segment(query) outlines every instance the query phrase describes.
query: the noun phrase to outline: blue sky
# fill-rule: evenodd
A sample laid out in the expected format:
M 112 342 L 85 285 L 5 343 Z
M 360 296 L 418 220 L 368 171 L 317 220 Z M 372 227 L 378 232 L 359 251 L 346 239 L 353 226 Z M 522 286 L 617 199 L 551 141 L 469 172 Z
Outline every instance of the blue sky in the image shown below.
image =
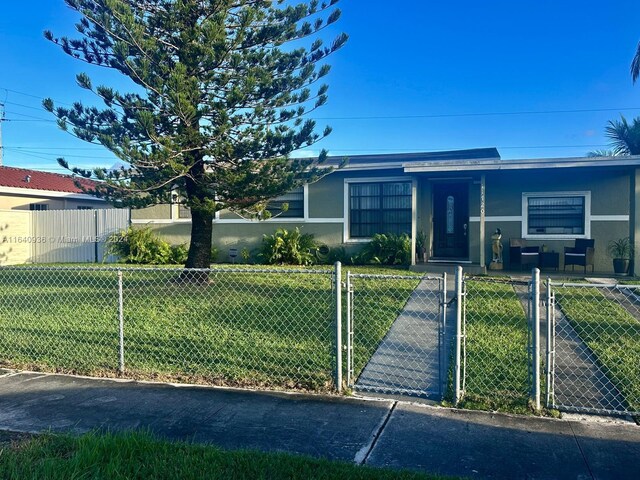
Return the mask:
M 503 1 L 410 1 L 394 3 L 389 1 L 341 0 L 343 18 L 330 33 L 345 32 L 351 36 L 347 45 L 330 60 L 333 68 L 329 80 L 329 103 L 315 114 L 320 128 L 329 123 L 335 131 L 320 146 L 337 155 L 473 148 L 497 146 L 504 158 L 525 158 L 579 156 L 608 144 L 603 132 L 608 119 L 640 115 L 640 85 L 632 85 L 628 69 L 640 36 L 640 2 L 615 0 L 595 2 L 570 0 L 525 2 Z M 72 60 L 43 38 L 42 31 L 49 28 L 57 35 L 72 34 L 76 15 L 59 0 L 33 0 L 29 2 L 3 1 L 0 23 L 0 99 L 5 104 L 7 122 L 2 125 L 5 165 L 59 171 L 55 158 L 61 155 L 78 166 L 112 165 L 115 160 L 101 147 L 92 147 L 59 130 L 48 113 L 41 108 L 41 98 L 48 96 L 61 103 L 92 99 L 75 85 L 75 74 L 86 71 L 96 83 L 123 84 L 116 74 Z M 516 112 L 557 112 L 553 113 L 520 114 Z

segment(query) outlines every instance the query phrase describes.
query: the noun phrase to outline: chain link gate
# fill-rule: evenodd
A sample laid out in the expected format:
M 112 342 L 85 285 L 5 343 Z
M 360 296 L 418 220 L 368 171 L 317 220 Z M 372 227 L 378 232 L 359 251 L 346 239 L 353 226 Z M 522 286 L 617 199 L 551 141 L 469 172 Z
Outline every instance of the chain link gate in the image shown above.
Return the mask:
M 630 285 L 575 283 L 554 283 L 548 280 L 547 291 L 547 337 L 546 402 L 548 407 L 561 410 L 600 414 L 629 415 L 640 415 L 640 285 Z
M 468 402 L 497 410 L 506 408 L 526 411 L 531 400 L 536 407 L 539 403 L 539 365 L 538 328 L 539 309 L 537 277 L 534 270 L 531 280 L 521 280 L 498 277 L 482 277 L 464 276 L 459 283 L 460 294 L 455 293 L 461 303 L 460 308 L 459 346 L 454 353 L 456 367 L 453 377 L 453 400 L 455 404 Z
M 454 336 L 446 322 L 446 274 L 441 277 L 418 276 L 353 274 L 348 271 L 346 285 L 347 289 L 346 308 L 347 312 L 346 331 L 347 344 L 346 357 L 348 386 L 357 391 L 361 391 L 418 396 L 441 400 L 444 393 L 450 340 Z

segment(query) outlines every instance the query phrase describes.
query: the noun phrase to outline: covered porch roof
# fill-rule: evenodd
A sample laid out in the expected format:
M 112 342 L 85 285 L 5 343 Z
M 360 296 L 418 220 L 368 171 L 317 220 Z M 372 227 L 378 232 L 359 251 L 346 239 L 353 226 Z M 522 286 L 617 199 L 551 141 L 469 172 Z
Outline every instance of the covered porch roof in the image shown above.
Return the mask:
M 406 173 L 435 172 L 459 172 L 505 170 L 517 170 L 563 168 L 613 167 L 628 166 L 640 166 L 640 155 L 635 156 L 586 157 L 560 158 L 521 159 L 509 160 L 497 158 L 483 159 L 465 159 L 409 162 L 405 162 L 402 166 Z

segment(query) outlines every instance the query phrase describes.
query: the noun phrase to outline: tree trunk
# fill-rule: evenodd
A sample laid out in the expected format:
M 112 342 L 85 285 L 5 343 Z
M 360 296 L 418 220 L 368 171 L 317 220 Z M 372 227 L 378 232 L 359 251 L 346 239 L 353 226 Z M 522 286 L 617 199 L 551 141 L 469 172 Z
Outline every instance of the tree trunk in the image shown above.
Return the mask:
M 208 212 L 192 209 L 191 234 L 190 245 L 185 268 L 189 269 L 191 268 L 206 269 L 210 268 L 211 261 L 213 214 Z M 185 270 L 180 277 L 181 281 L 206 284 L 209 281 L 207 272 L 191 272 Z
M 213 220 L 213 214 L 194 209 L 191 213 L 192 214 L 191 225 L 191 236 L 188 256 L 185 267 L 188 268 L 209 268 L 211 263 L 212 236 Z

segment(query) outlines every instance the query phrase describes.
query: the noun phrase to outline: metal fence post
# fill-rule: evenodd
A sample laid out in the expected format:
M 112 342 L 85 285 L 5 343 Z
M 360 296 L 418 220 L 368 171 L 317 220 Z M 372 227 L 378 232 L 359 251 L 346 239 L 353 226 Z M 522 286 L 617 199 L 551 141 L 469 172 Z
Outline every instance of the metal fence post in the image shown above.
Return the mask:
M 342 307 L 342 293 L 341 270 L 341 262 L 337 261 L 334 266 L 335 268 L 334 274 L 335 278 L 335 356 L 335 362 L 336 360 L 334 379 L 337 392 L 341 393 L 342 389 Z
M 540 299 L 540 271 L 537 267 L 532 270 L 531 310 L 532 336 L 532 370 L 532 399 L 536 411 L 540 410 L 540 311 L 539 307 Z
M 461 351 L 462 329 L 462 294 L 463 274 L 462 267 L 458 266 L 456 269 L 456 275 L 455 279 L 456 285 L 455 291 L 456 297 L 456 323 L 455 346 L 455 363 L 454 386 L 454 403 L 457 405 L 461 399 Z
M 446 384 L 447 374 L 444 369 L 445 361 L 445 350 L 446 352 L 445 344 L 446 322 L 447 296 L 447 273 L 443 271 L 441 282 L 442 282 L 441 289 L 441 300 L 438 330 L 439 330 L 438 346 L 439 352 L 439 362 L 440 366 L 439 371 L 439 392 L 442 399 L 446 390 Z
M 547 276 L 546 299 L 546 363 L 545 367 L 546 379 L 546 395 L 545 404 L 547 408 L 550 408 L 551 402 L 551 390 L 552 392 L 551 383 L 552 367 L 551 363 L 552 355 L 552 336 L 554 333 L 552 318 L 553 312 L 551 279 Z
M 124 373 L 124 318 L 123 285 L 123 274 L 122 270 L 118 270 L 117 274 L 118 278 L 118 299 L 119 303 L 118 307 L 119 323 L 119 369 L 120 373 Z
M 347 270 L 346 279 L 346 300 L 347 344 L 346 356 L 347 368 L 347 377 L 346 382 L 349 387 L 352 385 L 353 367 L 353 316 L 352 318 L 353 311 L 352 296 L 353 294 L 351 280 L 351 272 Z

